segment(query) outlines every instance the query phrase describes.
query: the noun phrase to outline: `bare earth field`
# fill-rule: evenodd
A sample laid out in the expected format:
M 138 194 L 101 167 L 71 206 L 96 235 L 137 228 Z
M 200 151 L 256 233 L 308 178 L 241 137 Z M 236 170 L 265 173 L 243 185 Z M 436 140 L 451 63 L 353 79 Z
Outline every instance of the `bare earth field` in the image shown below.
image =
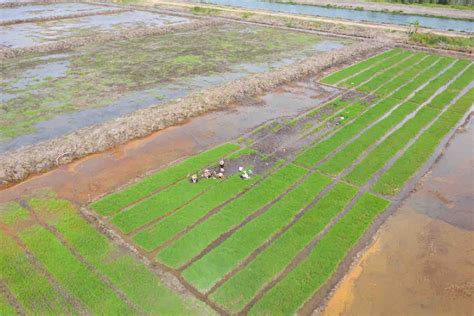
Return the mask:
M 400 26 L 303 19 L 289 15 L 265 15 L 239 10 L 164 4 L 130 5 L 79 3 L 2 2 L 0 13 L 0 89 L 0 315 L 159 315 L 401 315 L 468 315 L 473 306 L 472 242 L 474 237 L 472 146 L 473 135 L 474 63 L 471 53 L 409 45 Z M 462 34 L 443 30 L 443 36 Z

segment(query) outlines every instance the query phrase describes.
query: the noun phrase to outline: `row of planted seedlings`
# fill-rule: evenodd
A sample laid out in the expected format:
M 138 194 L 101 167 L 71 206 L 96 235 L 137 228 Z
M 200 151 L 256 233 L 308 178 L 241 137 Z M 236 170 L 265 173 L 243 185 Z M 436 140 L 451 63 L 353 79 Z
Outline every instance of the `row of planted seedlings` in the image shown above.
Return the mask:
M 213 217 L 196 225 L 158 251 L 157 260 L 179 270 L 184 271 L 183 276 L 197 288 L 208 294 L 224 307 L 230 310 L 237 311 L 248 307 L 256 292 L 271 280 L 274 275 L 283 268 L 293 259 L 293 255 L 286 255 L 287 251 L 282 252 L 284 258 L 274 254 L 285 249 L 278 246 L 278 241 L 283 243 L 287 235 L 300 230 L 293 230 L 296 225 L 280 236 L 262 252 L 266 241 L 270 240 L 269 236 L 276 236 L 275 232 L 281 230 L 282 224 L 288 224 L 288 220 L 301 216 L 300 209 L 304 208 L 305 202 L 299 200 L 303 194 L 298 196 L 298 192 L 304 192 L 304 188 L 310 188 L 315 190 L 308 194 L 318 195 L 318 190 L 322 190 L 323 184 L 319 186 L 315 184 L 331 180 L 317 172 L 310 175 L 290 164 L 271 175 L 253 188 L 239 197 L 220 207 Z M 366 206 L 373 205 L 373 213 L 367 215 L 366 221 L 361 221 L 361 231 L 348 244 L 346 251 L 353 245 L 371 222 L 371 219 L 386 207 L 385 201 L 371 195 L 365 194 L 357 200 L 355 210 L 359 209 L 363 210 Z M 269 267 L 274 269 L 270 274 L 261 271 L 254 274 L 264 253 L 268 253 L 266 249 L 275 249 L 270 251 L 271 262 L 280 262 L 280 266 Z M 271 214 L 277 214 L 290 205 L 301 205 L 292 203 L 304 203 L 294 214 L 285 214 L 280 218 L 281 222 L 273 223 Z M 355 125 L 359 121 L 369 123 L 376 119 L 380 111 L 371 111 L 375 106 L 362 114 L 360 118 L 347 126 Z M 159 223 L 145 232 L 143 239 L 153 242 L 153 236 L 157 236 L 169 225 L 163 225 L 159 228 Z M 353 200 L 350 191 L 358 192 L 353 187 L 340 183 L 335 186 L 330 190 L 345 189 L 348 197 L 348 201 Z M 250 279 L 255 280 L 256 284 L 253 288 L 247 281 L 239 282 L 246 279 L 238 278 L 235 282 L 237 276 L 245 275 L 245 271 L 252 274 Z M 315 234 L 313 230 L 300 244 L 303 248 Z M 414 80 L 408 80 L 397 87 L 396 91 L 400 91 L 407 85 L 413 84 Z M 321 229 L 333 218 L 329 213 L 325 223 L 319 216 L 314 220 L 322 220 Z M 240 227 L 230 234 L 227 233 L 243 221 L 249 223 Z M 296 222 L 301 225 L 312 222 L 302 217 Z M 313 287 L 302 295 L 306 298 L 318 287 Z M 324 208 L 324 198 L 313 206 Z M 200 200 L 202 205 L 206 205 L 206 198 L 199 196 L 196 201 Z M 267 234 L 260 233 L 264 225 L 269 225 Z M 155 242 L 149 250 L 165 240 L 163 236 L 159 242 Z M 426 59 L 432 56 L 415 57 L 408 57 L 408 61 L 413 58 Z M 429 81 L 431 73 L 427 70 L 424 78 Z M 424 84 L 412 85 L 413 92 Z M 179 222 L 179 217 L 186 217 L 186 212 L 182 212 L 175 222 Z M 189 203 L 181 209 L 188 207 L 191 212 L 193 203 Z M 333 268 L 337 267 L 338 260 L 330 263 Z M 335 227 L 345 226 L 345 221 L 341 221 Z M 329 206 L 337 215 L 342 209 L 335 209 Z M 322 279 L 327 279 L 331 273 L 322 275 Z M 409 78 L 408 74 L 401 74 L 401 77 Z M 438 59 L 434 65 L 443 64 Z M 385 111 L 389 110 L 391 106 L 384 106 Z M 333 202 L 338 199 L 330 198 L 328 202 Z M 249 236 L 261 236 L 255 240 Z M 228 236 L 219 240 L 226 232 Z M 302 214 L 316 214 L 315 211 Z M 346 252 L 342 251 L 341 261 Z M 336 194 L 342 196 L 344 190 Z M 379 100 L 376 104 L 385 104 Z M 238 286 L 246 283 L 246 287 Z M 214 189 L 219 192 L 219 186 Z M 252 217 L 252 214 L 262 215 Z M 227 247 L 227 243 L 234 244 Z M 250 265 L 257 265 L 253 269 Z M 155 233 L 148 234 L 151 230 Z M 268 262 L 263 266 L 268 267 Z M 301 299 L 296 303 L 301 304 Z M 357 214 L 351 210 L 351 214 Z M 268 199 L 263 198 L 266 194 Z
M 166 314 L 187 314 L 195 312 L 195 307 L 187 307 L 197 303 L 189 304 L 162 284 L 161 280 L 147 267 L 132 255 L 113 243 L 80 215 L 73 204 L 47 195 L 0 206 L 0 277 L 2 285 L 13 298 L 0 295 L 0 315 L 28 314 L 33 315 L 88 314 L 115 315 L 117 314 L 140 315 L 159 312 Z M 206 308 L 201 303 L 199 308 Z

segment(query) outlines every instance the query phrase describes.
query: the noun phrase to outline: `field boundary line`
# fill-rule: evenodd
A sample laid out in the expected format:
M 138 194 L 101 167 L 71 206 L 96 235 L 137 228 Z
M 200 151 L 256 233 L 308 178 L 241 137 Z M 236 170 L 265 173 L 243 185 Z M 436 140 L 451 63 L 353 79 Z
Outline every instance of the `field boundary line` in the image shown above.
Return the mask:
M 12 231 L 6 224 L 0 223 L 0 230 L 8 236 L 10 236 L 16 244 L 23 252 L 28 261 L 36 272 L 45 277 L 54 290 L 60 294 L 64 299 L 67 302 L 76 310 L 79 312 L 79 315 L 91 315 L 91 313 L 85 305 L 71 293 L 67 289 L 63 287 L 60 283 L 36 257 L 30 251 L 23 241 L 19 237 L 16 233 Z
M 145 312 L 139 307 L 120 289 L 103 273 L 100 270 L 87 260 L 76 249 L 72 247 L 60 231 L 55 227 L 49 224 L 39 216 L 38 216 L 36 212 L 29 204 L 26 200 L 22 200 L 20 203 L 23 207 L 29 211 L 31 215 L 35 218 L 36 222 L 40 225 L 45 229 L 54 235 L 57 240 L 82 264 L 94 275 L 102 282 L 108 287 L 131 309 L 136 311 L 141 315 L 145 315 Z
M 0 297 L 4 297 L 6 301 L 10 306 L 14 308 L 15 312 L 19 315 L 24 316 L 22 315 L 27 315 L 26 312 L 23 307 L 13 294 L 6 284 L 5 283 L 1 277 L 0 280 Z

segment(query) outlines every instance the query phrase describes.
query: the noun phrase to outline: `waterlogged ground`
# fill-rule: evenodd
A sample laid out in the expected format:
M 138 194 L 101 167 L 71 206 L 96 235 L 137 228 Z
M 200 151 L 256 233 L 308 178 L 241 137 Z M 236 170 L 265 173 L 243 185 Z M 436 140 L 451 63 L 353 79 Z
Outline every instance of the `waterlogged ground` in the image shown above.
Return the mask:
M 0 122 L 0 153 L 6 151 L 71 132 L 77 128 L 90 125 L 180 97 L 197 90 L 243 77 L 249 74 L 267 71 L 312 55 L 316 53 L 342 47 L 346 42 L 305 33 L 267 28 L 229 24 L 225 26 L 208 27 L 193 31 L 146 37 L 80 48 L 63 54 L 35 55 L 6 60 L 0 66 L 0 71 L 4 74 L 0 80 L 0 99 L 2 103 Z
M 58 16 L 64 16 L 70 14 L 75 14 L 79 13 L 100 11 L 107 10 L 113 10 L 114 8 L 82 3 L 57 3 L 59 4 L 37 5 L 32 5 L 7 8 L 2 8 L 0 11 L 0 22 L 6 22 L 11 20 L 22 19 L 47 17 Z
M 230 111 L 211 113 L 181 126 L 167 129 L 147 139 L 135 141 L 109 153 L 95 155 L 0 192 L 0 200 L 20 202 L 0 213 L 0 232 L 7 236 L 0 240 L 10 247 L 0 247 L 2 270 L 5 276 L 0 295 L 0 309 L 31 308 L 37 296 L 24 295 L 32 286 L 24 287 L 8 257 L 28 249 L 29 258 L 48 271 L 51 279 L 72 292 L 67 304 L 52 304 L 56 300 L 63 299 L 60 292 L 38 297 L 39 307 L 57 306 L 69 310 L 82 310 L 73 305 L 75 299 L 83 303 L 83 308 L 106 314 L 123 312 L 134 314 L 141 311 L 166 311 L 166 299 L 159 297 L 150 301 L 142 293 L 157 293 L 151 288 L 135 290 L 137 279 L 127 280 L 130 268 L 123 265 L 119 271 L 105 244 L 97 238 L 67 201 L 49 197 L 31 198 L 37 188 L 54 187 L 60 198 L 72 199 L 88 217 L 98 217 L 127 243 L 131 244 L 159 270 L 167 271 L 167 287 L 186 289 L 215 311 L 222 314 L 271 315 L 313 311 L 342 274 L 334 272 L 346 265 L 378 226 L 383 215 L 404 196 L 404 189 L 412 184 L 418 171 L 430 162 L 432 155 L 472 107 L 474 88 L 471 72 L 474 66 L 472 61 L 394 48 L 321 79 L 324 88 L 311 81 L 280 88 L 262 97 L 262 108 L 283 114 L 293 99 L 298 100 L 298 108 L 309 109 L 295 117 L 296 108 L 286 113 L 291 116 L 268 122 L 230 142 L 226 139 L 238 134 L 232 126 L 259 124 L 266 114 L 259 116 L 258 106 L 239 107 L 234 117 Z M 214 168 L 222 157 L 225 161 L 225 179 L 203 179 L 192 185 L 187 177 L 208 167 Z M 105 278 L 107 304 L 95 304 L 92 289 L 98 288 Z M 429 216 L 458 226 L 466 221 L 448 221 L 442 209 L 438 209 Z M 427 247 L 428 252 L 418 252 L 429 264 L 433 252 L 445 253 L 446 249 Z M 470 287 L 454 283 L 447 289 L 463 296 Z M 253 169 L 250 179 L 242 180 L 238 173 L 239 166 Z M 183 153 L 198 152 L 203 145 L 207 150 L 185 159 Z M 425 240 L 432 236 L 445 238 L 435 230 Z M 305 96 L 299 99 L 292 96 L 300 91 Z M 79 280 L 80 290 L 70 285 Z M 222 142 L 211 147 L 210 139 Z M 45 290 L 39 282 L 32 288 Z M 163 165 L 174 160 L 178 155 L 184 159 Z M 437 270 L 426 269 L 427 276 Z M 222 134 L 218 127 L 227 126 Z M 446 177 L 446 171 L 436 176 Z M 419 208 L 426 211 L 425 202 Z
M 182 17 L 139 11 L 129 11 L 121 13 L 108 15 L 96 15 L 72 19 L 49 21 L 45 22 L 18 24 L 6 26 L 0 28 L 0 46 L 14 48 L 30 46 L 41 44 L 50 43 L 61 40 L 71 39 L 84 36 L 91 36 L 102 33 L 117 31 L 122 31 L 133 28 L 144 27 L 153 27 L 181 23 L 185 23 L 190 20 Z

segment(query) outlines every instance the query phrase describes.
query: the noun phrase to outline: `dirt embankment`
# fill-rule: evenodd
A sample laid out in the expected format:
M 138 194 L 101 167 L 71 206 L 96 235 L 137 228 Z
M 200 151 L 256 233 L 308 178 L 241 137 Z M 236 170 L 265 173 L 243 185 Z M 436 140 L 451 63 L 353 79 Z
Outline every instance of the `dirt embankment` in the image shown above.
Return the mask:
M 63 15 L 57 15 L 38 17 L 26 18 L 22 18 L 10 20 L 0 21 L 0 26 L 4 26 L 17 24 L 22 23 L 32 23 L 50 21 L 63 19 L 67 19 L 98 15 L 115 14 L 125 12 L 129 10 L 118 8 L 116 9 L 110 9 L 94 11 L 80 12 L 71 14 Z
M 159 35 L 174 32 L 194 30 L 202 27 L 220 24 L 220 21 L 212 20 L 196 20 L 186 23 L 171 25 L 166 25 L 155 27 L 143 27 L 126 30 L 118 33 L 106 33 L 93 36 L 81 37 L 28 47 L 14 48 L 6 48 L 0 49 L 0 59 L 5 58 L 12 58 L 32 53 L 49 53 L 58 51 L 62 51 L 88 45 L 93 44 L 106 43 L 112 41 L 133 39 L 134 38 L 152 35 Z
M 154 132 L 179 123 L 191 117 L 200 115 L 206 112 L 225 108 L 232 103 L 238 102 L 241 98 L 260 94 L 280 85 L 316 74 L 330 67 L 362 56 L 366 57 L 387 48 L 387 43 L 371 41 L 363 41 L 338 50 L 320 54 L 271 72 L 253 75 L 216 87 L 199 92 L 166 104 L 138 111 L 126 117 L 118 118 L 108 122 L 81 129 L 73 133 L 57 139 L 32 146 L 10 153 L 0 155 L 0 185 L 21 181 L 33 174 L 42 172 L 95 152 L 103 151 L 116 145 L 124 143 L 132 139 L 146 136 Z
M 326 0 L 280 0 L 276 2 L 303 4 L 321 6 L 328 6 L 351 9 L 361 9 L 369 11 L 383 12 L 403 14 L 439 16 L 444 18 L 465 19 L 474 19 L 474 10 L 462 10 L 451 8 L 448 5 L 446 8 L 438 7 L 433 7 L 393 3 L 373 2 L 369 2 L 353 0 L 338 0 L 334 1 Z

